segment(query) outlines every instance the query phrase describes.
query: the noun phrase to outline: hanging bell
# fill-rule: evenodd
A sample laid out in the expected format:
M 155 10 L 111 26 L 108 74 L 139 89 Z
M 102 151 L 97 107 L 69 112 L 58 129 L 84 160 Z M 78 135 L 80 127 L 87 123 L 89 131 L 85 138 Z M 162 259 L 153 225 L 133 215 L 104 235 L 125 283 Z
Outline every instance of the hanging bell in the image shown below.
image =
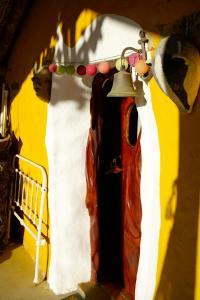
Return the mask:
M 114 78 L 112 88 L 110 92 L 108 93 L 107 97 L 121 97 L 136 96 L 136 91 L 133 85 L 131 74 L 123 70 L 122 70 L 117 73 L 114 74 Z

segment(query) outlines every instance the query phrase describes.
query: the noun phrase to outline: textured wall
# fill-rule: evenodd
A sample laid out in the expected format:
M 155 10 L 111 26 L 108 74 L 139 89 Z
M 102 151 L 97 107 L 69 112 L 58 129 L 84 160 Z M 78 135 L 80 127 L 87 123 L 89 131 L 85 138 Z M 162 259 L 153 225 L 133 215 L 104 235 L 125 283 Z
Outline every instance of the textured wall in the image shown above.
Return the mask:
M 160 148 L 160 186 L 153 180 L 154 172 L 159 166 L 151 160 L 155 155 L 159 160 L 159 153 L 151 151 L 158 148 L 158 140 L 148 130 L 144 132 L 143 149 L 147 152 L 143 156 L 145 172 L 143 186 L 144 215 L 147 221 L 145 230 L 157 237 L 159 225 L 159 217 L 156 212 L 157 198 L 149 195 L 160 194 L 161 218 L 161 224 L 157 273 L 157 288 L 155 294 L 156 299 L 168 299 L 177 300 L 180 292 L 181 299 L 198 299 L 199 283 L 199 257 L 197 257 L 198 238 L 199 234 L 198 227 L 199 212 L 198 201 L 198 150 L 199 145 L 197 136 L 198 130 L 198 100 L 194 108 L 194 112 L 189 116 L 180 116 L 176 106 L 160 90 L 153 79 L 150 84 L 153 108 L 156 120 L 157 128 L 156 128 L 151 105 L 146 106 L 143 112 L 141 107 L 140 117 L 143 121 L 143 126 L 146 126 L 155 133 L 157 129 Z M 85 109 L 89 98 L 88 89 L 82 86 L 78 79 L 73 80 L 70 85 L 79 85 L 78 94 L 82 93 L 85 100 L 83 112 L 77 106 L 80 97 L 74 92 L 69 97 L 77 97 L 77 102 L 61 101 L 54 106 L 43 102 L 35 96 L 31 81 L 33 64 L 36 62 L 40 63 L 53 58 L 57 36 L 57 23 L 61 21 L 64 43 L 69 46 L 74 47 L 88 25 L 93 21 L 97 14 L 101 15 L 111 13 L 125 16 L 135 21 L 147 30 L 158 32 L 162 26 L 199 9 L 199 1 L 161 1 L 141 2 L 125 1 L 121 3 L 114 1 L 93 2 L 95 1 L 80 2 L 56 1 L 38 1 L 34 2 L 23 27 L 17 39 L 10 58 L 7 78 L 11 91 L 10 96 L 12 101 L 11 112 L 12 127 L 18 139 L 22 141 L 21 153 L 42 164 L 48 169 L 45 141 L 46 129 L 46 114 L 48 109 L 48 123 L 53 110 L 58 111 L 66 105 L 70 110 L 85 114 L 88 123 L 89 113 Z M 149 262 L 155 273 L 153 264 L 156 263 L 156 242 L 145 234 L 146 245 L 143 249 L 138 276 L 137 291 L 138 299 L 150 300 L 155 281 L 154 277 L 149 275 Z M 82 51 L 78 52 L 83 59 L 93 58 L 97 53 L 89 39 L 82 39 Z M 137 44 L 137 39 L 130 29 L 132 21 L 128 21 L 124 26 L 128 26 L 127 34 L 124 46 Z M 109 51 L 117 52 L 121 37 L 109 35 Z M 52 286 L 56 292 L 66 290 L 65 279 L 60 283 L 62 287 L 57 283 L 55 278 L 50 277 Z M 60 93 L 64 100 L 69 91 L 63 86 L 69 83 L 69 79 L 64 76 Z M 96 40 L 103 46 L 104 38 L 101 34 L 101 22 L 97 31 L 88 34 L 96 34 Z M 147 298 L 142 281 L 151 286 Z M 50 145 L 51 132 L 47 129 L 47 149 Z M 63 46 L 63 51 L 69 55 L 76 53 Z M 107 46 L 99 49 L 101 55 L 106 53 Z M 50 185 L 53 181 L 52 170 L 49 169 Z M 159 36 L 155 36 L 153 47 L 157 46 Z M 145 94 L 150 99 L 148 87 L 144 86 Z M 57 145 L 61 147 L 66 145 L 52 142 L 52 149 Z M 28 240 L 29 252 L 34 255 L 33 249 Z M 58 160 L 55 153 L 51 153 L 50 157 Z M 77 193 L 70 188 L 66 193 Z M 46 259 L 43 258 L 42 265 L 46 267 Z M 83 155 L 79 161 L 83 167 Z M 87 266 L 85 276 L 89 273 L 89 266 Z M 116 44 L 110 42 L 117 37 Z M 87 216 L 83 214 L 83 219 L 87 222 Z M 55 245 L 54 250 L 58 251 L 59 246 Z M 58 124 L 62 125 L 62 119 L 58 120 Z M 152 143 L 152 135 L 156 139 Z M 56 128 L 57 122 L 51 127 Z M 56 243 L 56 233 L 52 232 L 55 238 Z M 71 162 L 66 162 L 69 168 Z M 57 229 L 52 226 L 52 231 Z M 59 251 L 64 251 L 61 246 Z M 83 184 L 81 189 L 85 190 Z M 55 75 L 55 85 L 57 79 Z M 68 122 L 64 125 L 69 126 Z M 61 199 L 62 195 L 57 196 Z

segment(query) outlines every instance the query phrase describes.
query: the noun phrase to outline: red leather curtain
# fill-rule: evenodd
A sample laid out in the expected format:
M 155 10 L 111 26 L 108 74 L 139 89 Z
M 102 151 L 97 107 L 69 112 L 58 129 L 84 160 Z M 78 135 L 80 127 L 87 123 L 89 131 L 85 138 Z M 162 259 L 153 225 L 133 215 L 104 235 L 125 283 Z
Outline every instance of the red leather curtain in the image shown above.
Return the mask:
M 141 130 L 137 134 L 137 110 L 135 104 L 134 98 L 107 98 L 106 95 L 110 90 L 112 85 L 111 74 L 97 74 L 94 79 L 93 83 L 91 103 L 91 127 L 89 131 L 86 153 L 86 178 L 87 186 L 86 205 L 88 209 L 90 217 L 91 261 L 92 266 L 91 275 L 91 281 L 106 283 L 111 282 L 118 285 L 122 288 L 124 294 L 130 299 L 134 299 L 135 286 L 140 252 L 141 228 L 141 221 L 142 213 L 140 197 L 140 183 L 141 153 L 140 142 Z

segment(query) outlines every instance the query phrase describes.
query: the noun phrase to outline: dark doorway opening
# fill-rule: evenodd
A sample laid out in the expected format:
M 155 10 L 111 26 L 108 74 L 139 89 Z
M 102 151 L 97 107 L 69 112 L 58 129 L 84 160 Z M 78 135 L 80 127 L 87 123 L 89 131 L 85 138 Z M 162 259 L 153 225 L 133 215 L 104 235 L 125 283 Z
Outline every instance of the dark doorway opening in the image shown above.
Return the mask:
M 123 247 L 122 232 L 123 227 L 122 220 L 121 178 L 122 174 L 121 169 L 121 133 L 120 110 L 121 98 L 114 100 L 106 99 L 103 118 L 102 139 L 102 144 L 100 158 L 100 163 L 98 187 L 99 222 L 100 244 L 100 263 L 99 276 L 98 280 L 101 282 L 112 282 L 123 286 L 123 258 L 122 251 Z

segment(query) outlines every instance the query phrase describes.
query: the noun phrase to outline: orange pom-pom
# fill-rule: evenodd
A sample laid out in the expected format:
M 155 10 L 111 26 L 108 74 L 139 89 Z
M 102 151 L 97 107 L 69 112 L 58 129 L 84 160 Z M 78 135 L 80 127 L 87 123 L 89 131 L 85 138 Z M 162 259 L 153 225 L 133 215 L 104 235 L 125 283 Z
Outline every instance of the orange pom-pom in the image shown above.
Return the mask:
M 139 61 L 135 63 L 135 69 L 137 73 L 141 76 L 145 74 L 149 71 L 149 65 L 146 64 L 145 60 L 139 60 Z
M 109 72 L 110 68 L 109 62 L 105 61 L 104 62 L 100 62 L 98 66 L 98 70 L 100 73 L 105 74 Z

